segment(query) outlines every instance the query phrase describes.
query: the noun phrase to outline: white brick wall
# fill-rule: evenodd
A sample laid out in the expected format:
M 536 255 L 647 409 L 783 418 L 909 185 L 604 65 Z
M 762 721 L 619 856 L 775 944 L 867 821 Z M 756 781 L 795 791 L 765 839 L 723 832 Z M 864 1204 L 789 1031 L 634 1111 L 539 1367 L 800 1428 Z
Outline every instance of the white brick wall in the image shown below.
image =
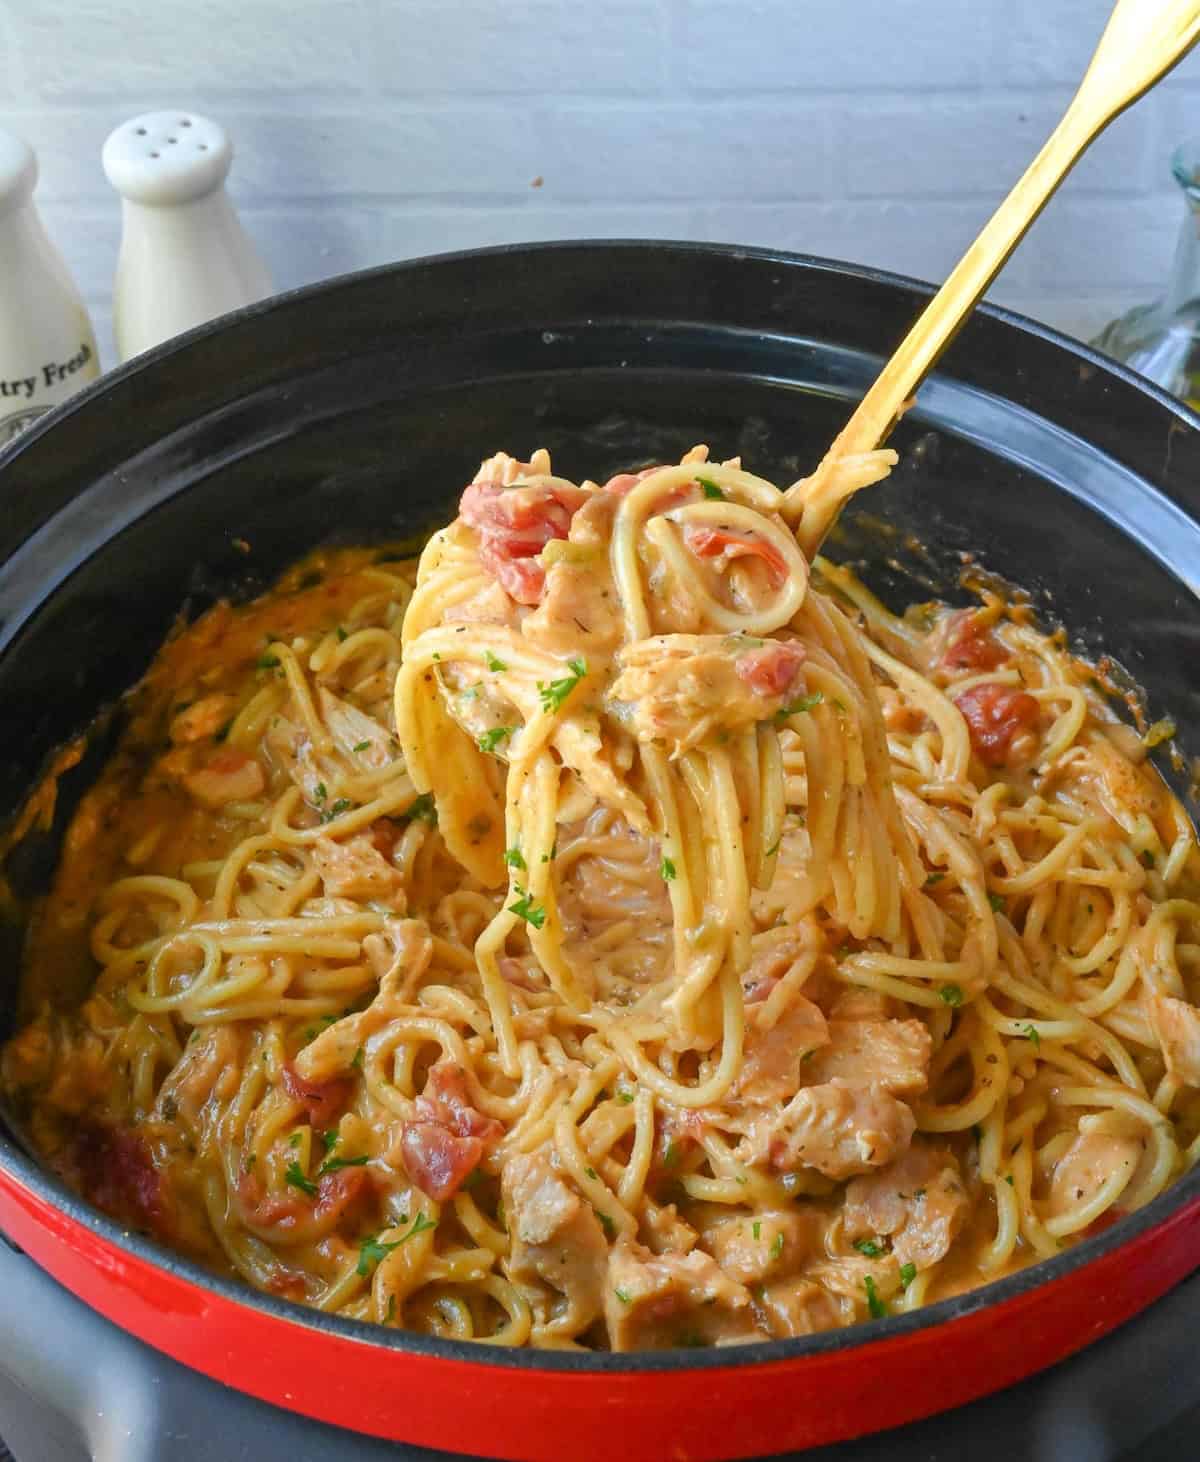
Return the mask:
M 944 274 L 1054 124 L 1102 27 L 1110 0 L 604 0 L 155 0 L 0 0 L 0 123 L 26 134 L 42 159 L 41 207 L 105 333 L 120 215 L 99 167 L 99 149 L 110 127 L 139 111 L 176 104 L 211 114 L 231 128 L 238 149 L 232 191 L 281 288 L 400 257 L 497 242 L 580 236 L 688 237 L 797 248 L 936 278 Z M 1200 128 L 1200 54 L 1113 126 L 1056 199 L 994 288 L 992 297 L 1083 335 L 1160 288 L 1181 214 L 1166 162 L 1173 144 Z

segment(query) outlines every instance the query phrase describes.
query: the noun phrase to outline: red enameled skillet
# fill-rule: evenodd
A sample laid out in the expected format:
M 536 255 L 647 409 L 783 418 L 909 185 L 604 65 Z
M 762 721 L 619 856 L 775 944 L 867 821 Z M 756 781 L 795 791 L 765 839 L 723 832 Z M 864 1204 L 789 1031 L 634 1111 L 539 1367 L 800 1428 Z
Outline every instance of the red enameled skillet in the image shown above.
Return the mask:
M 706 246 L 609 243 L 536 246 L 456 255 L 370 272 L 285 296 L 196 332 L 113 373 L 0 452 L 0 816 L 12 814 L 47 756 L 139 676 L 181 607 L 195 613 L 222 593 L 248 594 L 317 543 L 414 539 L 450 515 L 458 492 L 485 453 L 547 445 L 567 476 L 600 476 L 634 463 L 668 459 L 699 440 L 782 482 L 814 463 L 928 293 L 913 282 L 815 259 Z M 1047 1366 L 1119 1325 L 1200 1265 L 1200 1178 L 1189 1174 L 1149 1207 L 1040 1266 L 918 1313 L 789 1343 L 632 1356 L 502 1352 L 338 1321 L 214 1277 L 86 1208 L 30 1157 L 14 1127 L 0 1123 L 0 1229 L 54 1277 L 117 1324 L 197 1370 L 261 1398 L 346 1428 L 477 1455 L 584 1462 L 750 1457 L 860 1435 L 962 1404 Z M 1200 420 L 1137 378 L 1029 321 L 986 309 L 972 320 L 895 435 L 904 466 L 849 513 L 831 552 L 860 564 L 870 583 L 896 606 L 937 591 L 955 598 L 963 553 L 1030 590 L 1047 617 L 1061 616 L 1087 651 L 1108 650 L 1180 729 L 1178 761 L 1163 768 L 1181 794 L 1200 734 Z M 82 766 L 65 780 L 55 829 L 14 849 L 4 871 L 22 898 L 45 886 L 65 820 L 112 736 L 100 729 Z M 12 1028 L 20 921 L 1 928 L 0 1036 Z

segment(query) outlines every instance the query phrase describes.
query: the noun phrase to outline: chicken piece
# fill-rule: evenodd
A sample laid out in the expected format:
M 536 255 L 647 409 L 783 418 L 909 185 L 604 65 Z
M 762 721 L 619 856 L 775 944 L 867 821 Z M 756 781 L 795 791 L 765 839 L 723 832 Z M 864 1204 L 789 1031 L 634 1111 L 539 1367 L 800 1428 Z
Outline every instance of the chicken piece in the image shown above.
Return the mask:
M 851 984 L 843 985 L 839 983 L 840 987 L 837 994 L 833 995 L 828 1010 L 828 1017 L 834 1021 L 884 1021 L 894 1017 L 899 1003 L 892 997 L 870 988 Z
M 805 1080 L 814 1085 L 834 1081 L 865 1087 L 869 1086 L 897 1095 L 914 1095 L 926 1090 L 932 1042 L 928 1028 L 919 1020 L 834 1020 L 828 1022 L 829 1043 L 821 1047 L 804 1067 Z
M 440 1061 L 429 1070 L 424 1089 L 414 1104 L 414 1120 L 403 1123 L 400 1149 L 408 1176 L 419 1189 L 435 1201 L 443 1202 L 453 1196 L 490 1150 L 505 1134 L 501 1123 L 480 1113 L 472 1104 L 464 1068 L 450 1061 Z
M 368 900 L 385 904 L 402 915 L 406 910 L 406 897 L 401 872 L 383 857 L 368 835 L 358 835 L 341 844 L 327 837 L 318 837 L 312 844 L 313 860 L 322 879 L 327 896 Z
M 301 791 L 307 801 L 315 806 L 324 800 L 324 775 L 316 761 L 307 733 L 302 727 L 285 716 L 272 717 L 270 726 L 263 738 L 274 764 L 281 768 Z
M 608 543 L 618 502 L 608 493 L 596 493 L 572 517 L 568 541 L 548 544 L 541 557 L 546 568 L 545 590 L 540 607 L 523 621 L 523 635 L 539 648 L 558 655 L 578 655 L 582 649 L 589 655 L 607 655 L 617 647 L 623 635 L 620 608 L 609 566 Z
M 803 646 L 789 641 L 771 641 L 776 661 L 787 662 L 768 676 L 759 655 L 765 644 L 738 636 L 668 634 L 651 637 L 625 647 L 618 657 L 621 672 L 609 691 L 613 712 L 639 741 L 665 743 L 676 756 L 717 731 L 737 731 L 774 717 L 803 690 Z
M 1088 1117 L 1081 1119 L 1079 1133 L 1054 1166 L 1045 1206 L 1045 1217 L 1062 1217 L 1088 1204 L 1102 1186 L 1120 1171 L 1131 1177 L 1143 1155 L 1143 1145 L 1137 1138 L 1092 1128 Z
M 847 1187 L 843 1217 L 844 1232 L 849 1241 L 891 1239 L 891 1254 L 899 1264 L 913 1264 L 921 1271 L 943 1259 L 967 1217 L 969 1201 L 952 1152 L 916 1143 L 901 1157 L 878 1174 L 854 1179 Z
M 216 810 L 229 803 L 249 801 L 261 795 L 266 785 L 266 779 L 261 765 L 255 758 L 235 748 L 223 747 L 214 754 L 202 768 L 183 775 L 182 780 L 190 795 L 205 807 Z
M 656 1254 L 677 1253 L 688 1253 L 696 1246 L 699 1236 L 695 1229 L 679 1216 L 675 1203 L 661 1207 L 644 1200 L 642 1228 L 645 1232 L 648 1247 Z
M 214 736 L 231 720 L 236 704 L 235 696 L 224 693 L 214 693 L 203 697 L 178 712 L 172 719 L 169 731 L 170 741 L 177 746 Z
M 753 1105 L 765 1106 L 785 1102 L 800 1088 L 802 1068 L 806 1073 L 814 1052 L 830 1040 L 826 1020 L 819 1007 L 802 995 L 797 995 L 770 1030 L 762 1030 L 753 1016 L 747 1023 L 745 1054 L 742 1069 L 732 1089 L 733 1096 Z
M 1200 1088 L 1200 1011 L 1188 1002 L 1156 991 L 1149 995 L 1147 1002 L 1152 1029 L 1161 1046 L 1168 1074 L 1183 1085 Z
M 791 1338 L 835 1329 L 852 1322 L 854 1308 L 842 1298 L 837 1298 L 816 1281 L 803 1278 L 788 1278 L 766 1285 L 758 1299 L 759 1309 L 764 1315 L 771 1334 L 776 1338 Z
M 885 1166 L 908 1147 L 916 1125 L 911 1110 L 886 1091 L 835 1080 L 803 1089 L 778 1113 L 765 1114 L 754 1123 L 736 1152 L 740 1160 L 786 1172 L 806 1165 L 833 1179 L 843 1179 Z
M 199 1132 L 206 1108 L 214 1096 L 219 1104 L 232 1098 L 240 1081 L 243 1068 L 243 1044 L 242 1023 L 236 1023 L 198 1028 L 184 1049 L 184 1054 L 160 1089 L 157 1104 L 158 1110 L 165 1114 L 172 1110 L 194 1132 Z M 209 1115 L 216 1115 L 210 1107 Z
M 338 747 L 357 766 L 373 770 L 382 769 L 396 759 L 392 740 L 386 727 L 348 702 L 334 695 L 323 686 L 318 689 L 319 704 L 325 723 Z
M 684 1255 L 656 1255 L 624 1236 L 612 1249 L 604 1305 L 610 1343 L 615 1351 L 712 1344 L 753 1337 L 757 1328 L 747 1288 L 725 1275 L 712 1256 L 698 1249 Z
M 782 1278 L 797 1271 L 818 1240 L 816 1217 L 812 1212 L 795 1211 L 769 1211 L 749 1216 L 743 1215 L 722 1220 L 705 1231 L 704 1243 L 721 1268 L 731 1278 L 747 1286 Z
M 548 1145 L 527 1154 L 517 1154 L 505 1163 L 502 1174 L 502 1197 L 511 1240 L 507 1271 L 515 1283 L 549 1289 L 558 1298 L 534 1300 L 542 1324 L 552 1323 L 556 1334 L 575 1336 L 592 1324 L 602 1311 L 609 1252 L 604 1233 L 593 1210 L 560 1175 Z

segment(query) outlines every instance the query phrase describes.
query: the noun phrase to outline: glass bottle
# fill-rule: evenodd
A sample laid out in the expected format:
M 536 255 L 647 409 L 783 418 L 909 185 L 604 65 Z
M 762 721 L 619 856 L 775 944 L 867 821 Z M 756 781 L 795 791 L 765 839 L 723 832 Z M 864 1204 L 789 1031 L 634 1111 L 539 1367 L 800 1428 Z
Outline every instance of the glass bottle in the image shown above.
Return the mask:
M 121 125 L 107 138 L 101 158 L 108 179 L 122 197 L 123 226 L 114 290 L 114 332 L 122 361 L 221 314 L 262 299 L 273 291 L 268 274 L 239 220 L 224 186 L 234 152 L 225 129 L 198 114 L 181 111 L 147 113 Z
M 20 138 L 0 128 L 0 450 L 38 415 L 61 402 L 100 373 L 96 341 L 85 306 L 58 250 L 46 233 L 32 198 L 39 172 L 33 150 Z
M 1092 344 L 1184 400 L 1193 410 L 1200 410 L 1200 137 L 1181 143 L 1171 156 L 1171 170 L 1183 193 L 1186 209 L 1165 294 L 1152 304 L 1136 307 L 1107 326 Z

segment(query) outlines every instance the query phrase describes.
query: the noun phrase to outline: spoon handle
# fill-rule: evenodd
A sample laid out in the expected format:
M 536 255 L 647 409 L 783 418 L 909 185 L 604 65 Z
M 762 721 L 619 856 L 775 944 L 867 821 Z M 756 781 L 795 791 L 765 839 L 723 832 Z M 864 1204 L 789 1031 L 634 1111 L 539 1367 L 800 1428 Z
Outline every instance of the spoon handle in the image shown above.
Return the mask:
M 797 526 L 801 546 L 811 558 L 834 523 L 844 501 L 857 489 L 883 477 L 896 458 L 860 460 L 887 439 L 903 408 L 959 330 L 973 308 L 1076 161 L 1097 135 L 1173 67 L 1200 38 L 1200 0 L 1118 0 L 1079 88 L 1054 132 L 949 275 L 876 379 L 812 476 L 795 483 L 784 496 L 783 513 Z

